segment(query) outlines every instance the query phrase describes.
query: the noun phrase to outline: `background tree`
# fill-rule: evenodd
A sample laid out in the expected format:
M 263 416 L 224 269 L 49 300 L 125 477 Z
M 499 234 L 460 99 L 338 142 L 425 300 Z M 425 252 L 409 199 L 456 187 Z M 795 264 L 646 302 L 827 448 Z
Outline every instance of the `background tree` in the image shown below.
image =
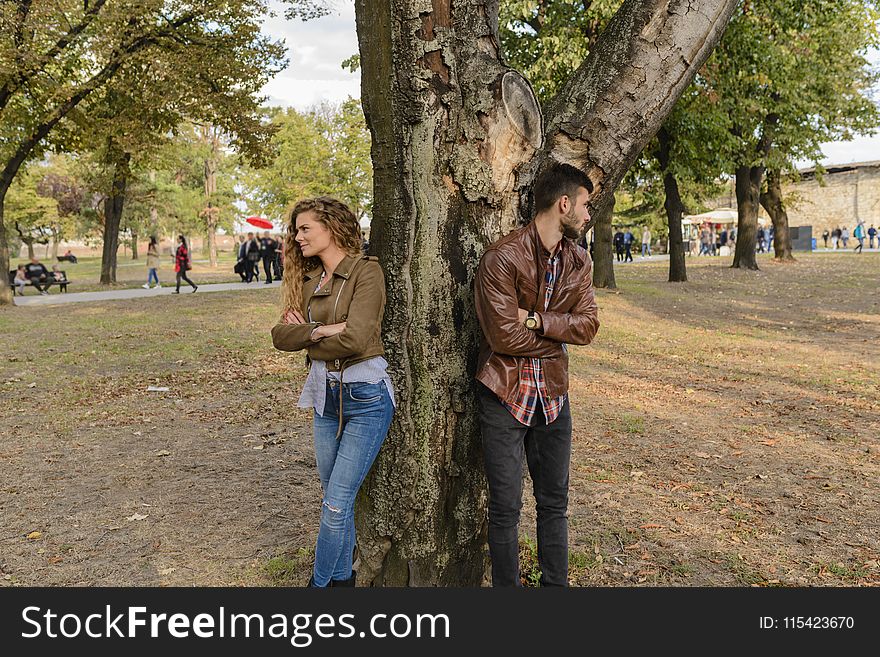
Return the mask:
M 498 6 L 489 0 L 433 4 L 431 11 L 411 0 L 357 0 L 356 5 L 364 110 L 373 138 L 374 201 L 371 243 L 386 269 L 388 289 L 384 334 L 393 376 L 400 392 L 395 420 L 385 445 L 359 499 L 360 574 L 367 582 L 414 585 L 480 583 L 485 573 L 485 490 L 480 462 L 473 376 L 478 332 L 472 306 L 471 279 L 484 246 L 530 214 L 529 185 L 541 168 L 553 160 L 571 163 L 588 172 L 595 184 L 592 213 L 606 212 L 620 179 L 659 127 L 721 36 L 736 3 L 732 0 L 644 1 L 626 0 L 599 36 L 585 61 L 563 82 L 543 113 L 526 79 L 503 63 L 498 25 Z
M 731 121 L 730 131 L 735 140 L 730 157 L 735 166 L 738 213 L 737 239 L 733 268 L 758 269 L 755 254 L 758 211 L 767 170 L 773 172 L 764 198 L 774 223 L 778 258 L 791 258 L 787 220 L 780 191 L 784 173 L 794 174 L 796 160 L 812 160 L 817 163 L 822 158 L 821 143 L 872 130 L 878 123 L 878 110 L 867 94 L 877 77 L 866 60 L 866 52 L 878 44 L 878 16 L 876 3 L 857 0 L 763 0 L 744 3 L 730 25 L 724 39 L 705 67 L 705 77 Z
M 266 78 L 252 75 L 255 66 L 266 75 L 279 65 L 280 47 L 259 35 L 259 22 L 270 12 L 267 0 L 205 0 L 168 3 L 161 0 L 149 0 L 137 3 L 30 0 L 25 2 L 0 4 L 0 269 L 9 265 L 2 203 L 17 172 L 26 161 L 39 156 L 56 128 L 97 91 L 104 89 L 124 70 L 130 70 L 129 80 L 137 79 L 133 70 L 140 65 L 146 77 L 161 70 L 170 82 L 176 72 L 198 72 L 166 88 L 171 99 L 184 82 L 190 86 L 187 107 L 192 110 L 206 105 L 205 89 L 217 98 L 206 111 L 212 122 L 224 127 L 244 151 L 257 153 L 268 138 L 260 129 L 259 117 L 236 106 L 245 98 L 254 96 Z M 301 15 L 317 4 L 307 0 L 291 4 L 293 13 Z M 6 279 L 0 279 L 0 303 L 12 303 Z M 60 147 L 71 147 L 62 143 L 62 132 L 55 132 L 52 139 Z M 122 208 L 117 198 L 111 209 Z

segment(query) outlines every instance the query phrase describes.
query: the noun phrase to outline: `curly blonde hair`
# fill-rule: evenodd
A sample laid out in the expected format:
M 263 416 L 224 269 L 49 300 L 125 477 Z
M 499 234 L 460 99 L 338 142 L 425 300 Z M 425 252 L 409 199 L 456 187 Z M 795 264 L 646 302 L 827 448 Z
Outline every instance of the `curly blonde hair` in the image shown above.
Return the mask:
M 359 222 L 347 205 L 332 197 L 322 196 L 314 198 L 300 200 L 290 212 L 287 232 L 284 239 L 284 266 L 281 290 L 283 313 L 290 309 L 304 312 L 302 305 L 303 301 L 302 290 L 304 274 L 322 264 L 318 257 L 305 258 L 295 238 L 297 233 L 296 224 L 297 216 L 305 212 L 314 211 L 321 224 L 328 228 L 336 245 L 348 255 L 356 257 L 362 254 L 362 237 Z

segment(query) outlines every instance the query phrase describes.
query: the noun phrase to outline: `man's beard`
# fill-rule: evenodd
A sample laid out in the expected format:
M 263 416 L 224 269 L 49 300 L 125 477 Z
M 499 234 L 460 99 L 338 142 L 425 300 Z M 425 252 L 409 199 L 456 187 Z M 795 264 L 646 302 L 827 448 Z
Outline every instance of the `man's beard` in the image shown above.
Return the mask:
M 575 240 L 579 239 L 582 235 L 581 229 L 577 228 L 576 225 L 578 221 L 573 207 L 565 216 L 565 218 L 562 222 L 562 228 L 563 236 L 569 239 Z

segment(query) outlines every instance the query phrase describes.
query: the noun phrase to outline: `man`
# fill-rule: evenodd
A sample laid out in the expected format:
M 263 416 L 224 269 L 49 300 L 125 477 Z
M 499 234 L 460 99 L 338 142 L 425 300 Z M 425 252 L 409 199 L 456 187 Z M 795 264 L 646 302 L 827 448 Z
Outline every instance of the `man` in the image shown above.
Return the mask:
M 828 240 L 830 236 L 830 231 L 826 228 L 825 228 L 822 234 L 822 238 L 824 243 L 824 248 L 828 250 Z
M 244 246 L 246 283 L 251 283 L 256 276 L 258 281 L 258 263 L 260 259 L 260 243 L 256 240 L 253 232 L 249 232 Z
M 26 267 L 26 275 L 34 287 L 39 291 L 41 295 L 49 295 L 47 290 L 51 283 L 49 276 L 49 271 L 36 257 L 32 257 L 30 262 Z
M 854 251 L 858 251 L 861 255 L 864 244 L 865 235 L 864 222 L 858 222 L 853 232 L 853 237 L 858 241 L 858 245 L 854 249 Z
M 567 586 L 568 558 L 567 507 L 572 424 L 568 396 L 568 360 L 566 344 L 590 344 L 599 327 L 592 283 L 592 263 L 586 251 L 575 244 L 589 218 L 588 203 L 593 184 L 583 172 L 567 164 L 555 164 L 534 183 L 535 220 L 491 245 L 483 255 L 475 279 L 475 304 L 482 335 L 477 371 L 484 461 L 489 488 L 489 545 L 494 586 L 520 586 L 518 551 L 518 526 L 522 500 L 522 462 L 524 453 L 534 486 L 537 511 L 538 554 L 542 586 Z
M 616 259 L 619 263 L 623 259 L 624 247 L 624 234 L 619 228 L 615 233 L 613 237 L 613 244 L 615 249 L 616 255 Z
M 261 257 L 265 274 L 265 284 L 270 284 L 273 282 L 272 273 L 272 268 L 274 264 L 277 245 L 275 241 L 270 235 L 269 231 L 265 231 L 263 238 L 259 239 L 260 247 L 260 257 Z
M 869 239 L 869 248 L 874 249 L 874 240 L 877 234 L 877 230 L 872 223 L 867 232 Z
M 245 246 L 246 242 L 244 234 L 239 235 L 239 243 L 237 246 L 237 260 L 234 269 L 235 273 L 239 274 L 242 282 L 246 282 L 246 251 Z
M 634 243 L 634 236 L 630 229 L 627 229 L 624 235 L 624 245 L 625 253 L 624 262 L 633 262 L 632 251 L 632 247 Z

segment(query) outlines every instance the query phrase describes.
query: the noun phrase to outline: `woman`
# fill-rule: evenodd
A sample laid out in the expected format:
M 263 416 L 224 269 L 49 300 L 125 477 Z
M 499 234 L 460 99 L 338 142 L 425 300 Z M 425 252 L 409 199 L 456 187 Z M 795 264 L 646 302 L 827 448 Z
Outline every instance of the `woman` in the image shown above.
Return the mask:
M 16 294 L 19 296 L 24 296 L 24 289 L 30 282 L 27 276 L 25 265 L 18 265 L 18 267 L 14 278 L 14 282 L 16 290 Z
M 175 261 L 176 283 L 176 289 L 174 293 L 179 294 L 181 281 L 184 280 L 191 285 L 193 289 L 193 293 L 197 292 L 198 286 L 187 277 L 186 272 L 191 268 L 187 246 L 184 236 L 178 235 L 178 242 L 179 245 L 176 252 Z
M 159 257 L 159 253 L 157 239 L 155 236 L 151 236 L 147 254 L 148 282 L 142 286 L 148 290 L 152 281 L 155 281 L 155 286 L 161 288 L 158 277 Z
M 355 541 L 354 504 L 356 495 L 384 440 L 394 412 L 393 389 L 388 374 L 380 332 L 385 302 L 384 274 L 376 258 L 363 256 L 359 223 L 349 208 L 339 201 L 326 196 L 300 201 L 291 212 L 289 229 L 285 238 L 282 289 L 283 318 L 271 331 L 275 348 L 285 351 L 307 350 L 310 369 L 298 405 L 313 410 L 316 460 L 323 490 L 323 499 L 313 572 L 308 586 L 355 586 L 352 562 Z

